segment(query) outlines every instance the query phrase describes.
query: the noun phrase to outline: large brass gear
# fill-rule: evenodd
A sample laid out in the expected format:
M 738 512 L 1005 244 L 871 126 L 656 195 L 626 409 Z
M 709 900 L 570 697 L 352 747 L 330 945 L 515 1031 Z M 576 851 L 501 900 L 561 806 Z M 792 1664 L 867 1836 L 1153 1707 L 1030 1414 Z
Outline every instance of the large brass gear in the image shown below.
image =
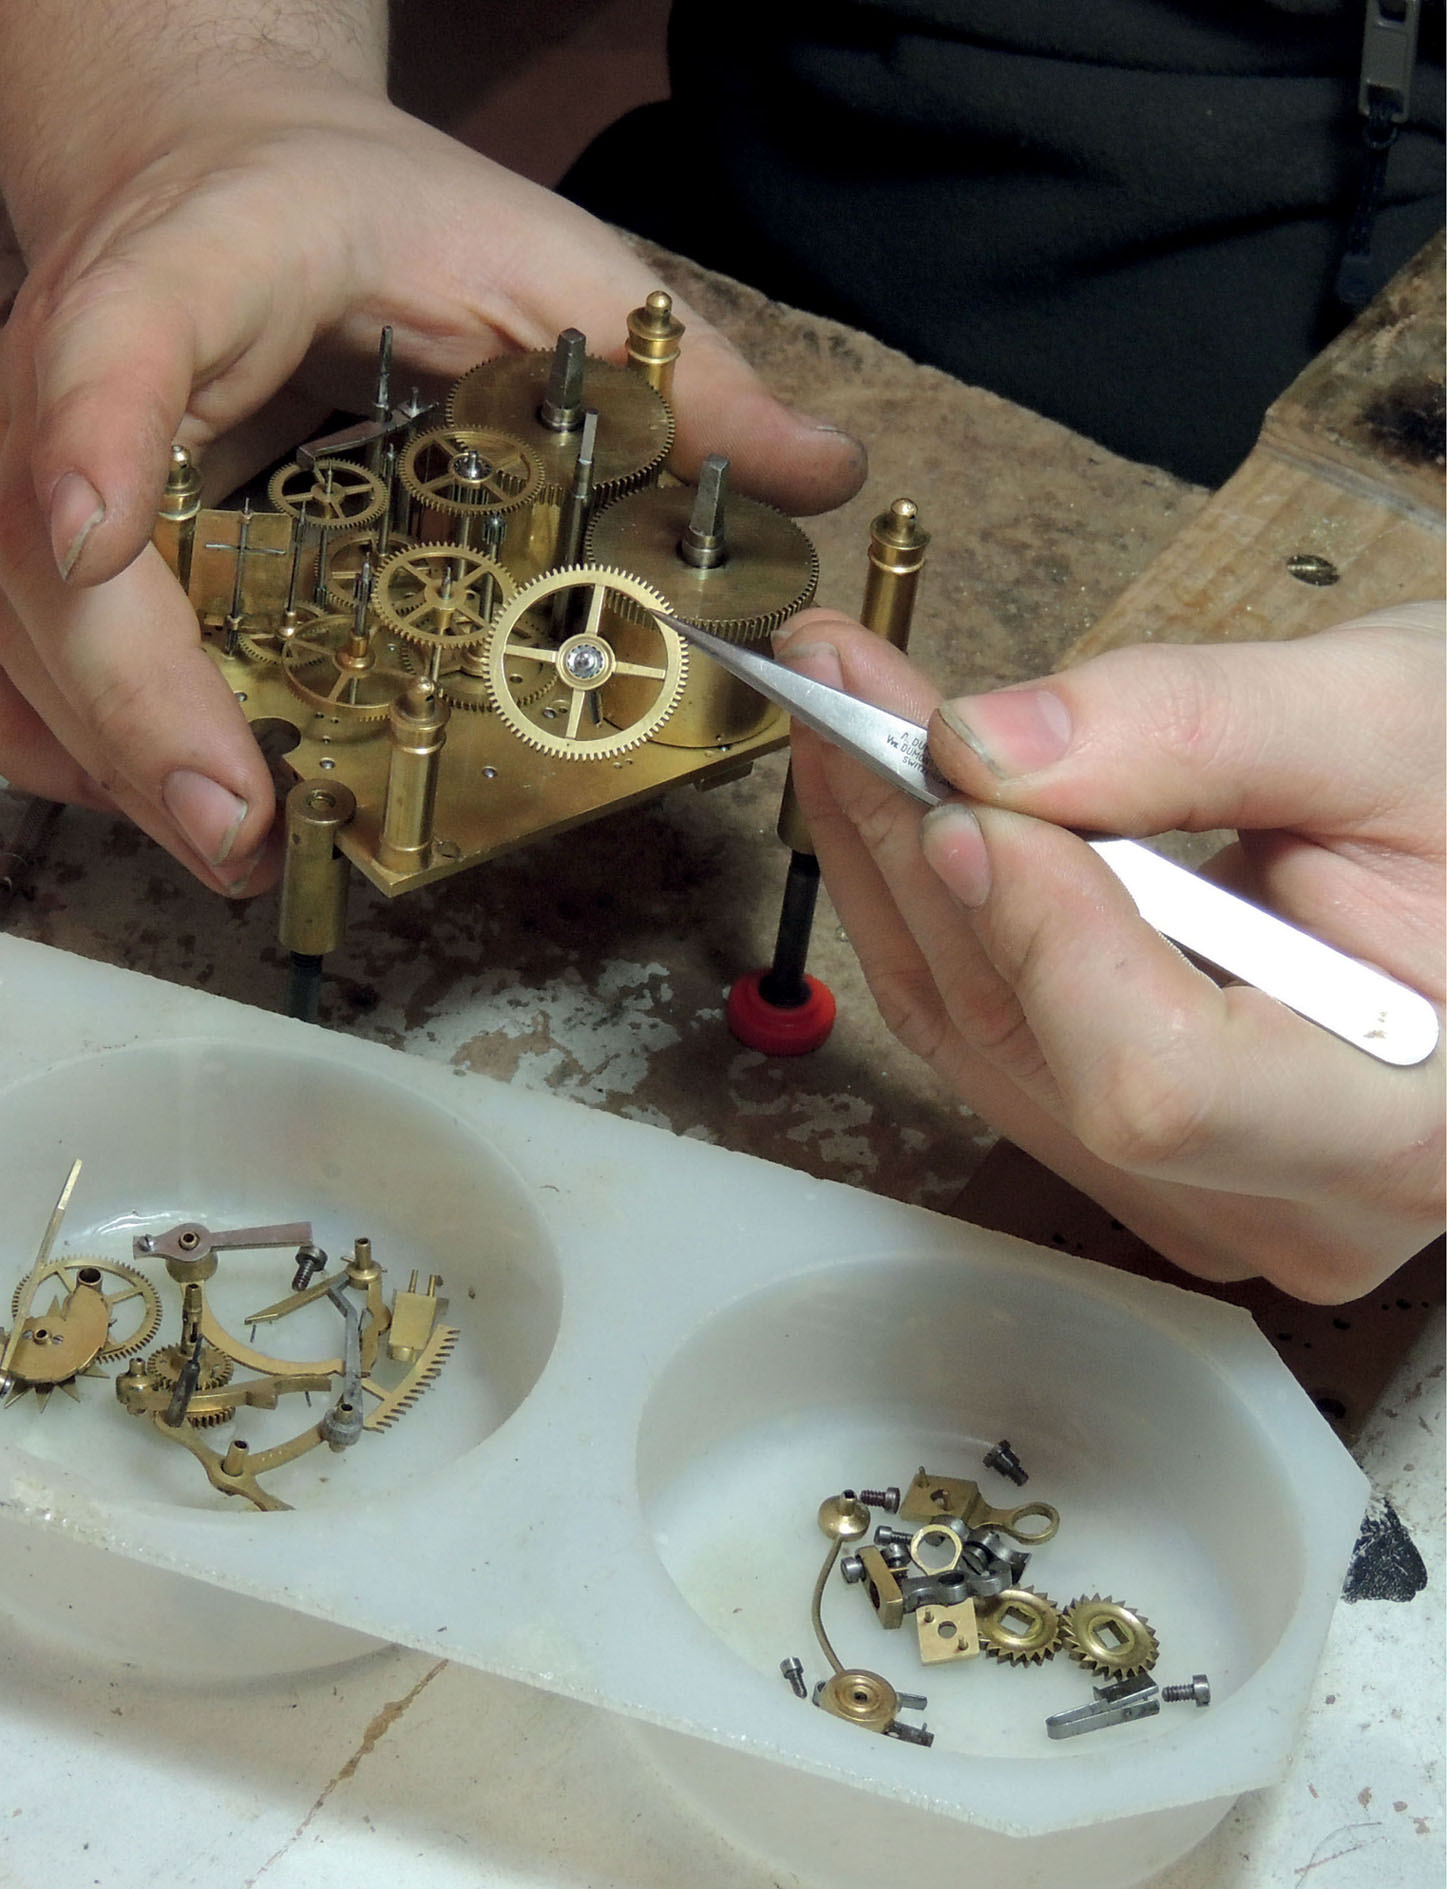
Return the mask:
M 291 639 L 281 654 L 284 677 L 292 692 L 319 713 L 341 722 L 374 723 L 385 720 L 393 703 L 416 672 L 415 659 L 393 636 L 377 631 L 360 647 L 353 633 L 353 617 L 344 613 L 321 618 Z
M 1013 1587 L 976 1603 L 976 1623 L 981 1646 L 988 1656 L 1013 1665 L 1038 1664 L 1053 1657 L 1063 1642 L 1063 1621 L 1058 1607 L 1044 1595 L 1028 1587 Z
M 1151 1670 L 1159 1656 L 1159 1641 L 1144 1616 L 1114 1600 L 1096 1595 L 1076 1599 L 1064 1611 L 1062 1619 L 1062 1640 L 1072 1658 L 1092 1672 L 1113 1679 L 1133 1677 Z
M 629 573 L 582 564 L 546 573 L 524 586 L 498 616 L 487 645 L 487 681 L 500 718 L 530 747 L 566 760 L 613 758 L 640 746 L 666 722 L 682 695 L 687 669 L 687 653 L 680 637 L 648 615 L 660 655 L 652 661 L 620 660 L 603 632 L 603 618 L 611 599 L 622 599 L 648 613 L 664 607 L 651 587 Z M 536 642 L 534 625 L 523 626 L 529 610 L 565 589 L 590 593 L 581 628 L 556 647 Z M 645 709 L 620 725 L 610 725 L 594 734 L 584 733 L 586 719 L 614 677 L 652 686 Z M 556 710 L 543 709 L 543 718 L 562 720 L 556 731 L 526 713 L 511 679 L 519 664 L 536 668 L 563 689 L 565 700 Z
M 234 1362 L 223 1350 L 208 1341 L 202 1345 L 200 1373 L 195 1388 L 197 1394 L 223 1389 L 234 1375 Z M 158 1386 L 170 1390 L 174 1388 L 188 1360 L 188 1354 L 181 1345 L 167 1345 L 145 1360 L 145 1370 Z M 196 1428 L 213 1427 L 229 1420 L 235 1412 L 224 1410 L 188 1414 L 187 1422 Z
M 474 367 L 455 384 L 445 404 L 449 426 L 494 428 L 520 441 L 536 454 L 543 468 L 542 501 L 558 503 L 571 485 L 580 439 L 577 431 L 552 431 L 539 420 L 539 409 L 547 393 L 554 355 L 550 349 L 498 357 Z M 604 503 L 654 479 L 673 446 L 674 424 L 669 406 L 638 372 L 590 356 L 585 361 L 581 405 L 599 412 L 593 483 L 594 503 Z
M 357 587 L 363 562 L 369 556 L 374 574 L 381 560 L 377 552 L 377 537 L 374 529 L 363 528 L 336 533 L 326 539 L 325 550 L 324 593 L 331 610 L 349 612 L 355 609 Z M 394 529 L 389 535 L 387 555 L 415 547 L 416 540 L 409 534 Z
M 67 1294 L 78 1282 L 82 1271 L 94 1270 L 119 1282 L 113 1290 L 100 1289 L 110 1311 L 110 1324 L 105 1342 L 96 1355 L 95 1363 L 109 1362 L 135 1353 L 149 1343 L 160 1326 L 162 1312 L 159 1296 L 153 1284 L 140 1272 L 127 1264 L 95 1256 L 69 1256 L 49 1261 L 31 1287 L 29 1274 L 16 1289 L 12 1302 L 12 1317 L 18 1316 L 24 1294 L 34 1295 L 48 1280 L 55 1279 Z M 121 1320 L 117 1329 L 117 1310 L 122 1307 L 130 1307 Z
M 324 533 L 365 526 L 379 519 L 387 502 L 387 489 L 380 477 L 346 460 L 322 458 L 307 467 L 292 461 L 273 474 L 266 489 L 272 506 L 304 525 Z
M 729 491 L 725 513 L 728 556 L 713 568 L 692 568 L 677 551 L 690 519 L 694 488 L 681 485 L 634 491 L 594 515 L 586 537 L 586 556 L 592 561 L 633 572 L 668 598 L 672 613 L 731 641 L 748 645 L 763 644 L 781 623 L 814 600 L 819 576 L 819 559 L 808 537 L 793 520 L 769 505 Z
M 490 427 L 458 426 L 421 433 L 407 445 L 398 463 L 397 473 L 407 494 L 426 511 L 439 511 L 462 519 L 513 513 L 532 503 L 543 489 L 543 465 L 537 454 L 517 439 Z
M 458 656 L 481 649 L 502 611 L 517 594 L 517 584 L 497 560 L 452 544 L 425 544 L 393 553 L 378 567 L 371 597 L 380 619 L 405 640 L 430 653 Z

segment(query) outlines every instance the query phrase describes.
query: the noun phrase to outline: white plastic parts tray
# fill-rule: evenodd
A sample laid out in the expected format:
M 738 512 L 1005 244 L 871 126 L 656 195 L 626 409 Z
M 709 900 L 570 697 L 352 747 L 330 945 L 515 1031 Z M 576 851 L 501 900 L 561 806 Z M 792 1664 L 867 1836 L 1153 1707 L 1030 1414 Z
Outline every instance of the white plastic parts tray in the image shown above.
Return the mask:
M 665 1770 L 727 1835 L 812 1882 L 975 1878 L 1027 1889 L 1126 1889 L 1186 1852 L 1244 1792 L 1282 1775 L 1366 1498 L 1365 1481 L 1243 1312 L 835 1184 L 30 944 L 0 938 L 0 1278 L 26 1270 L 71 1157 L 85 1160 L 60 1250 L 129 1260 L 133 1235 L 195 1218 L 215 1227 L 309 1218 L 329 1253 L 367 1233 L 393 1287 L 413 1266 L 440 1273 L 459 1344 L 437 1381 L 395 1427 L 340 1455 L 318 1450 L 272 1481 L 292 1511 L 262 1514 L 212 1492 L 193 1459 L 120 1410 L 108 1384 L 0 1411 L 0 1604 L 49 1630 L 105 1646 L 115 1619 L 155 1671 L 235 1675 L 329 1662 L 382 1638 L 447 1656 L 627 1715 Z M 795 1699 L 778 1672 L 785 1654 L 824 1674 L 809 1628 L 809 1593 L 825 1548 L 814 1509 L 831 1490 L 906 1482 L 916 1466 L 977 1479 L 1003 1507 L 1025 1498 L 979 1466 L 984 1448 L 1008 1434 L 1062 1523 L 1025 1578 L 1060 1601 L 1098 1591 L 1141 1609 L 1161 1636 L 1163 1682 L 1210 1673 L 1214 1703 L 1060 1743 L 1045 1737 L 1044 1716 L 1090 1700 L 1089 1675 L 1062 1655 L 1040 1668 L 919 1666 L 911 1632 L 881 1633 L 861 1592 L 832 1583 L 825 1616 L 842 1657 L 928 1695 L 929 1750 L 863 1732 Z M 212 1288 L 225 1323 L 286 1289 L 284 1254 L 225 1257 Z

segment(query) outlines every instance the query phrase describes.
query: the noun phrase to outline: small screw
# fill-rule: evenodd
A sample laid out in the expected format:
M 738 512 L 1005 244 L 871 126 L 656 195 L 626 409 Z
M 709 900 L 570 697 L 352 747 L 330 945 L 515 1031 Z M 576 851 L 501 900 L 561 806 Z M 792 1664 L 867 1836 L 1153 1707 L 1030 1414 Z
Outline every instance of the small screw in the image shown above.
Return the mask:
M 1194 1702 L 1199 1708 L 1211 1704 L 1211 1691 L 1208 1675 L 1196 1674 L 1190 1683 L 1163 1687 L 1160 1696 L 1164 1702 Z
M 325 1268 L 328 1256 L 320 1248 L 308 1243 L 298 1247 L 296 1254 L 296 1264 L 292 1282 L 292 1291 L 304 1291 L 317 1273 Z
M 1340 574 L 1336 566 L 1328 559 L 1320 555 L 1308 553 L 1296 553 L 1286 559 L 1287 572 L 1299 581 L 1319 587 L 1328 587 L 1338 582 Z
M 891 1514 L 897 1513 L 900 1507 L 901 1495 L 899 1488 L 892 1486 L 883 1490 L 862 1489 L 859 1493 L 859 1499 L 871 1507 L 880 1508 Z
M 896 1543 L 881 1544 L 881 1556 L 886 1566 L 897 1572 L 910 1566 L 911 1556 L 908 1548 L 902 1544 Z
M 797 1697 L 805 1700 L 808 1696 L 809 1690 L 803 1675 L 802 1661 L 791 1655 L 780 1662 L 780 1671 Z
M 1023 1486 L 1028 1480 L 1028 1475 L 1007 1439 L 1002 1439 L 984 1455 L 983 1462 L 985 1467 L 995 1470 L 1018 1486 Z
M 874 1532 L 874 1543 L 882 1547 L 889 1546 L 901 1546 L 907 1549 L 914 1538 L 910 1532 L 892 1528 L 886 1525 L 878 1525 Z
M 857 1584 L 864 1579 L 864 1565 L 861 1557 L 856 1553 L 842 1556 L 839 1563 L 841 1576 L 846 1584 Z

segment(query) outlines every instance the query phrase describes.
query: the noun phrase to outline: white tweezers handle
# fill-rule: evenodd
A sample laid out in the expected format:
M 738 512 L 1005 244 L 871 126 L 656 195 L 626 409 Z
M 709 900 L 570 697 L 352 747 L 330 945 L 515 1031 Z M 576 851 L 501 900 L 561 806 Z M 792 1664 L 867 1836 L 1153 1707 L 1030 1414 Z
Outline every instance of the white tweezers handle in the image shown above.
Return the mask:
M 1106 837 L 1088 842 L 1130 892 L 1143 919 L 1173 941 L 1382 1061 L 1403 1067 L 1421 1063 L 1434 1052 L 1441 1031 L 1437 1010 L 1424 996 L 1133 841 Z

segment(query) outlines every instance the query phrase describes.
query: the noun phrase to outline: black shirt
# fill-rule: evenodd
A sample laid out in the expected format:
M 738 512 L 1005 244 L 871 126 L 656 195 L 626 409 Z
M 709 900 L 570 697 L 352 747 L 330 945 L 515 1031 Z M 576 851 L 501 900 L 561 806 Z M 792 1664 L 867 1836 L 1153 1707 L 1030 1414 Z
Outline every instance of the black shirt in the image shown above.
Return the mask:
M 1215 484 L 1251 450 L 1265 408 L 1347 318 L 1331 290 L 1361 172 L 1361 0 L 708 0 L 676 0 L 670 35 L 673 99 L 628 117 L 591 148 L 563 187 L 596 212 L 797 305 L 858 325 L 908 353 L 1051 416 L 1127 455 Z M 1372 257 L 1381 281 L 1426 240 L 1442 218 L 1442 0 L 1427 0 L 1410 121 L 1392 149 Z

